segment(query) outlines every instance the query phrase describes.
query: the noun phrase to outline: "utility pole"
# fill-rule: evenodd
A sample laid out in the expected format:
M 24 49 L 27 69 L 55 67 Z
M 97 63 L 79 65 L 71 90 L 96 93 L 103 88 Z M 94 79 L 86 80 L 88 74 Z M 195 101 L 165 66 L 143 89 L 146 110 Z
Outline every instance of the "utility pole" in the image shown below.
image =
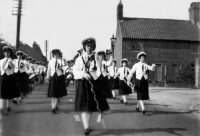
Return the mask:
M 48 59 L 47 56 L 48 58 L 47 52 L 48 54 L 48 40 L 45 40 L 45 49 L 44 47 L 45 51 L 45 54 L 47 59 Z
M 21 22 L 22 8 L 22 0 L 13 0 L 18 3 L 17 7 L 12 7 L 16 10 L 13 11 L 18 13 L 12 13 L 12 15 L 16 15 L 17 17 L 17 27 L 16 42 L 16 49 L 20 48 L 19 47 L 20 39 L 20 30 Z

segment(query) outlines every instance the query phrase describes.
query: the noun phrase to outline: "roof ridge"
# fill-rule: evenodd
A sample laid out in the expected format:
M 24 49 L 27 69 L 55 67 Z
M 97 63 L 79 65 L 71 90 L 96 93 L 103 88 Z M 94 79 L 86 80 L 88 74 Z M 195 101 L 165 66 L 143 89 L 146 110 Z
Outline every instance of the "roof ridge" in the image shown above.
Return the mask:
M 183 21 L 190 22 L 190 20 L 185 20 L 181 19 L 183 20 L 179 19 L 172 19 L 158 18 L 142 18 L 136 17 L 132 18 L 128 17 L 124 17 L 125 20 L 121 22 L 125 22 L 137 20 L 162 20 L 175 21 Z M 127 19 L 127 20 L 126 21 L 126 19 Z
M 119 22 L 119 29 L 121 30 L 122 36 L 123 38 L 127 38 L 152 39 L 158 39 L 158 40 L 162 39 L 169 40 L 196 41 L 200 41 L 199 37 L 198 36 L 199 31 L 198 33 L 197 25 L 194 24 L 188 20 L 184 20 L 164 19 L 160 19 L 142 18 L 132 18 L 132 20 Z

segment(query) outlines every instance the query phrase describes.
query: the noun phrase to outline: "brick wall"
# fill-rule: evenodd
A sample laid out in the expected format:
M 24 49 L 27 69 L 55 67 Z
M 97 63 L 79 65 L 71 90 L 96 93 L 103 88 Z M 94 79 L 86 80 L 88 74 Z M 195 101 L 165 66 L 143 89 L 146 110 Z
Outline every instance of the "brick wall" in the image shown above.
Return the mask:
M 194 63 L 198 53 L 194 52 L 194 46 L 199 46 L 199 43 L 192 42 L 174 41 L 144 40 L 138 40 L 124 39 L 123 42 L 122 56 L 124 59 L 124 57 L 130 60 L 129 67 L 131 68 L 134 63 L 139 62 L 136 58 L 137 55 L 139 51 L 137 51 L 133 50 L 133 46 L 140 46 L 140 50 L 142 50 L 146 52 L 148 56 L 146 60 L 148 64 L 156 63 L 161 64 L 162 64 L 162 81 L 164 81 L 166 77 L 165 76 L 165 66 L 166 64 L 167 76 L 167 80 L 170 80 L 175 77 L 173 64 L 181 64 L 181 67 L 188 64 Z M 150 80 L 154 80 L 154 74 L 152 71 L 150 74 Z

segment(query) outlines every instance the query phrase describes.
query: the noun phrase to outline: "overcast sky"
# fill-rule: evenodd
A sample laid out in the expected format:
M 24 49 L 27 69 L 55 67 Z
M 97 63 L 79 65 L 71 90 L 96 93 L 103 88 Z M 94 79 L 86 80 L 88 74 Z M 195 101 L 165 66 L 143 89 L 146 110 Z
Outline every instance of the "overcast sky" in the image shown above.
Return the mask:
M 44 51 L 44 41 L 49 39 L 49 51 L 55 48 L 61 49 L 66 59 L 71 59 L 75 54 L 77 50 L 81 48 L 81 42 L 84 38 L 88 37 L 92 37 L 96 38 L 97 42 L 97 50 L 101 50 L 110 49 L 110 39 L 112 34 L 116 32 L 116 7 L 120 0 L 24 0 L 24 6 L 22 19 L 21 32 L 21 41 L 26 43 L 31 44 L 35 41 L 39 43 L 41 47 L 42 51 Z M 200 2 L 200 0 L 122 0 L 124 7 L 124 16 L 129 17 L 159 18 L 174 19 L 180 19 L 189 20 L 189 14 L 188 10 L 191 2 Z M 2 37 L 10 43 L 15 44 L 16 32 L 16 16 L 12 16 L 12 8 L 14 4 L 13 0 L 0 0 L 0 37 Z

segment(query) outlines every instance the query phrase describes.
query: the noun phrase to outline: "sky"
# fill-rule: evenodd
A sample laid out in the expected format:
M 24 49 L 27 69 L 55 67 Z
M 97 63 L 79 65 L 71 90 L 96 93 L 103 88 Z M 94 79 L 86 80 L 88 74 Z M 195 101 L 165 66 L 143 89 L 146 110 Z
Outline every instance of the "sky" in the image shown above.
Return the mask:
M 92 37 L 96 38 L 97 44 L 97 51 L 102 50 L 110 49 L 111 45 L 110 40 L 111 36 L 116 33 L 116 7 L 120 0 L 23 0 L 23 15 L 21 21 L 21 41 L 30 45 L 35 41 L 39 44 L 44 53 L 44 41 L 47 40 L 49 41 L 49 52 L 53 49 L 58 48 L 63 52 L 63 56 L 68 60 L 73 58 L 76 53 L 82 46 L 81 44 L 82 40 L 88 37 Z M 124 17 L 157 18 L 189 20 L 189 14 L 188 10 L 191 2 L 200 2 L 200 0 L 122 0 L 124 7 Z M 15 45 L 16 35 L 16 16 L 12 16 L 12 11 L 15 4 L 12 0 L 0 0 L 0 36 L 10 43 Z

